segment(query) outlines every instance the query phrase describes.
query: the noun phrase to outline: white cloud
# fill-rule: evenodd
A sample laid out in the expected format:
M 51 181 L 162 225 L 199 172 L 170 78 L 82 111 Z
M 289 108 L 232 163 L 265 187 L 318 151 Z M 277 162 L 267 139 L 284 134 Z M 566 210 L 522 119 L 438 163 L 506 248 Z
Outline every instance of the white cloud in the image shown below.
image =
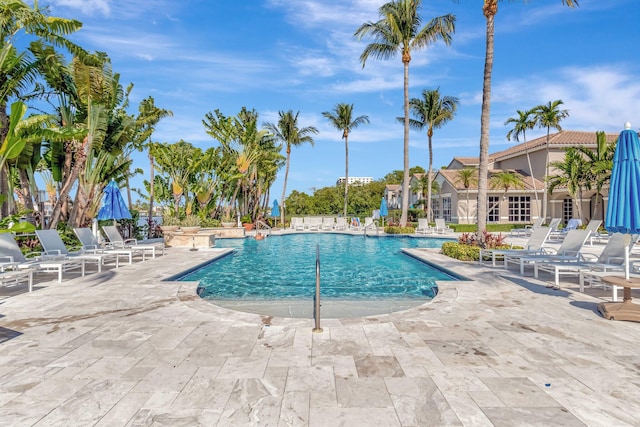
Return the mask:
M 107 16 L 111 15 L 111 6 L 112 0 L 53 0 L 52 3 L 56 6 L 66 7 L 79 10 L 82 13 L 86 15 L 101 14 Z

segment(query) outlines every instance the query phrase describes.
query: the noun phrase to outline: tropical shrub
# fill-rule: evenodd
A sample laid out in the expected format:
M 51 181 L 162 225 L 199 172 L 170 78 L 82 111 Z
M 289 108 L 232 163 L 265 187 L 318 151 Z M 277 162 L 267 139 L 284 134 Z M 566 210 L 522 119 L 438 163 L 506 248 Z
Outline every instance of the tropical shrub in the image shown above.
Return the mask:
M 441 248 L 441 253 L 452 258 L 457 259 L 463 261 L 476 261 L 479 259 L 479 255 L 480 247 L 472 245 L 464 244 L 457 242 L 444 242 Z
M 479 260 L 480 246 L 475 233 L 463 233 L 459 238 L 457 242 L 445 242 L 442 246 L 441 253 L 447 256 L 463 261 L 475 261 Z M 501 234 L 497 235 L 484 231 L 485 248 L 492 249 L 508 249 L 512 247 L 505 243 L 505 237 Z
M 411 234 L 415 233 L 415 228 L 410 226 L 405 227 L 395 226 L 386 226 L 385 229 L 385 233 L 390 234 Z

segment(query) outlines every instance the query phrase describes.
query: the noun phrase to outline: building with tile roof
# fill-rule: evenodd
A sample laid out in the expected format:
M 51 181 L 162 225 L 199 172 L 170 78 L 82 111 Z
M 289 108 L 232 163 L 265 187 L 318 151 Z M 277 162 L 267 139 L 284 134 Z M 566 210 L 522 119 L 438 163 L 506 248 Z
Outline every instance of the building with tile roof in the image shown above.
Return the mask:
M 574 217 L 577 211 L 576 203 L 580 203 L 585 218 L 581 218 L 584 224 L 588 219 L 603 219 L 606 206 L 606 188 L 596 202 L 596 189 L 585 190 L 581 201 L 571 198 L 566 188 L 557 187 L 549 197 L 544 194 L 547 159 L 551 163 L 564 160 L 566 147 L 582 146 L 596 150 L 596 132 L 574 131 L 565 130 L 549 135 L 548 148 L 546 135 L 489 155 L 490 177 L 502 171 L 511 171 L 520 177 L 524 184 L 523 188 L 495 189 L 489 188 L 488 199 L 488 214 L 487 223 L 530 223 L 544 214 L 546 205 L 546 223 L 552 218 L 562 218 L 563 223 Z M 477 223 L 477 181 L 466 189 L 459 178 L 459 170 L 467 167 L 478 168 L 479 161 L 478 157 L 454 157 L 446 168 L 436 171 L 434 178 L 439 183 L 440 193 L 432 195 L 432 208 L 435 218 L 445 218 L 446 222 L 461 223 Z M 606 137 L 608 143 L 615 143 L 619 134 L 608 133 Z M 550 166 L 548 175 L 553 176 L 559 172 Z M 530 154 L 531 171 L 527 159 L 527 152 Z M 414 194 L 412 200 L 422 196 Z

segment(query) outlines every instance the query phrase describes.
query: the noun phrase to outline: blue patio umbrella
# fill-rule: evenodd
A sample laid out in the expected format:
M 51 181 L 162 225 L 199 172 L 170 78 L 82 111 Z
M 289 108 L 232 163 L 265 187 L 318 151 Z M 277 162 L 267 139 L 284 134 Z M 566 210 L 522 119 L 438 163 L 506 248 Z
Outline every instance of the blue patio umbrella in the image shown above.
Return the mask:
M 384 225 L 384 219 L 387 215 L 388 217 L 388 209 L 386 199 L 383 197 L 381 201 L 380 208 L 379 216 L 382 217 L 383 221 L 383 227 Z
M 617 232 L 631 234 L 640 233 L 640 143 L 637 133 L 630 129 L 631 125 L 627 122 L 624 130 L 620 133 L 614 155 L 610 183 L 610 187 L 605 222 L 605 227 L 610 233 Z
M 605 220 L 605 227 L 611 233 L 618 232 L 630 235 L 640 233 L 640 141 L 636 132 L 631 129 L 631 124 L 627 122 L 623 131 L 619 135 L 613 160 L 607 209 Z M 640 321 L 640 306 L 631 302 L 631 287 L 624 287 L 624 303 L 600 303 L 597 309 L 608 319 Z M 630 281 L 629 268 L 629 251 L 625 249 L 625 277 L 623 282 L 609 282 L 620 286 Z M 608 278 L 616 281 L 615 277 L 603 277 L 603 282 L 608 282 Z M 627 242 L 630 243 L 631 236 Z
M 280 215 L 280 211 L 277 199 L 275 199 L 273 203 L 273 206 L 271 211 L 271 215 L 274 219 L 275 217 L 275 223 L 277 227 L 277 219 Z
M 122 196 L 119 188 L 116 182 L 113 180 L 103 189 L 104 195 L 103 205 L 98 213 L 97 220 L 108 220 L 131 219 L 132 217 Z

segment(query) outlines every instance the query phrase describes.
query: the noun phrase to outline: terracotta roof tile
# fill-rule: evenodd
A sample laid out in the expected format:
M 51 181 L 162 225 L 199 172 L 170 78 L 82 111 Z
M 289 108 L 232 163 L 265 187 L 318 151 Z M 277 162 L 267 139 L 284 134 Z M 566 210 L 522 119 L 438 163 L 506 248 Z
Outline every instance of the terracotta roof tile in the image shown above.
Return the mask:
M 570 131 L 566 130 L 555 133 L 549 135 L 549 145 L 557 147 L 574 146 L 580 145 L 590 147 L 595 147 L 596 143 L 596 132 L 582 131 Z M 547 139 L 546 135 L 526 142 L 511 147 L 505 150 L 489 155 L 497 161 L 503 158 L 513 156 L 525 151 L 528 147 L 529 151 L 545 147 Z M 607 133 L 606 138 L 609 143 L 613 142 L 618 138 L 619 133 Z
M 518 170 L 510 170 L 520 176 L 524 183 L 524 188 L 521 190 L 533 190 L 533 183 L 535 179 L 535 184 L 537 190 L 541 190 L 544 186 L 543 182 L 528 175 L 524 171 Z M 464 191 L 466 190 L 462 184 L 458 182 L 458 175 L 459 170 L 445 170 L 447 169 L 438 171 L 439 174 L 443 176 L 454 188 L 459 191 Z M 478 186 L 477 183 L 469 188 L 471 190 L 477 190 Z M 491 170 L 489 174 L 494 173 L 502 172 L 502 170 Z

